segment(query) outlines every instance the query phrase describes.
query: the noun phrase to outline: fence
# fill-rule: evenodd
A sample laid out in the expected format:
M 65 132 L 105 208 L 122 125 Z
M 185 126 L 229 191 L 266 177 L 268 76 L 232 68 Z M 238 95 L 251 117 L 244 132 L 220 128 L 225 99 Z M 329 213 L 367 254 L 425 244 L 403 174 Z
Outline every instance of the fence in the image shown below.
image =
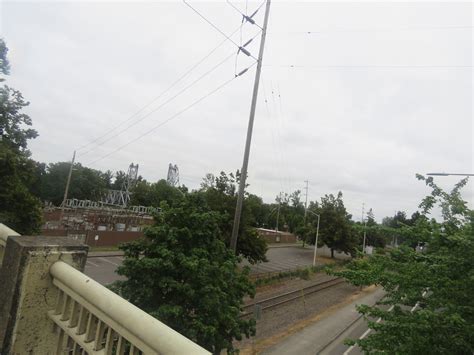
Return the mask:
M 6 292 L 0 292 L 0 355 L 27 353 L 54 354 L 210 354 L 206 350 L 88 277 L 80 271 L 84 267 L 87 256 L 87 247 L 70 238 L 37 236 L 39 237 L 21 236 L 1 224 L 0 235 L 0 249 L 5 251 L 0 274 L 0 283 Z

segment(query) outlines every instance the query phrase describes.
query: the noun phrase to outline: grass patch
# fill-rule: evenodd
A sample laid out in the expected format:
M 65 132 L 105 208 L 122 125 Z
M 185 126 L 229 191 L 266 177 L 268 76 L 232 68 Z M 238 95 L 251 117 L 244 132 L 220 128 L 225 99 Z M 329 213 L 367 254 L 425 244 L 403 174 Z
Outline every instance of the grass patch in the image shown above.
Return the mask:
M 334 262 L 329 264 L 323 265 L 312 266 L 291 270 L 276 272 L 268 274 L 263 275 L 261 278 L 257 278 L 254 282 L 256 287 L 280 283 L 283 281 L 295 278 L 298 278 L 306 280 L 310 279 L 312 275 L 322 272 L 329 273 L 333 272 L 341 268 L 350 261 L 348 260 L 335 260 Z

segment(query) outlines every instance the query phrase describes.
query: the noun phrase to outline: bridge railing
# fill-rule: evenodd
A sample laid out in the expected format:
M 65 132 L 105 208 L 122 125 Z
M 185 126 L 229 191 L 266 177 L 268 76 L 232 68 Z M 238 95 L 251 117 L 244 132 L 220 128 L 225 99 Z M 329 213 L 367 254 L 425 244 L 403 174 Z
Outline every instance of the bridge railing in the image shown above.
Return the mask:
M 83 349 L 89 354 L 101 353 L 110 354 L 114 349 L 116 353 L 121 354 L 125 351 L 130 354 L 208 354 L 208 352 L 193 342 L 146 313 L 69 265 L 60 260 L 52 265 L 50 272 L 53 277 L 53 284 L 59 289 L 58 300 L 55 309 L 49 312 L 49 316 L 58 327 L 58 336 L 57 353 L 61 354 L 70 352 L 74 354 L 78 351 Z
M 88 247 L 71 238 L 63 237 L 23 236 L 11 236 L 11 229 L 2 229 L 9 237 L 0 237 L 1 249 L 5 249 L 3 263 L 0 269 L 0 284 L 2 288 L 0 295 L 0 354 L 125 354 L 210 354 L 209 352 L 82 273 L 86 262 Z
M 1 223 L 0 224 L 0 269 L 2 263 L 4 252 L 6 245 L 7 238 L 10 236 L 18 236 L 19 234 L 10 228 L 5 225 Z

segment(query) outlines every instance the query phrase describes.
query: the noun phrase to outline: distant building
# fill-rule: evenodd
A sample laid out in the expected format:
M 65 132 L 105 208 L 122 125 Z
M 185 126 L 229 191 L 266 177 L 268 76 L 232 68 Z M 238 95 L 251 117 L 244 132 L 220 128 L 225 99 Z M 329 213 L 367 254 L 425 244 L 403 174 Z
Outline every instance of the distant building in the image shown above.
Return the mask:
M 297 239 L 297 237 L 293 234 L 288 232 L 272 230 L 270 229 L 260 228 L 255 229 L 257 230 L 259 237 L 263 239 L 268 243 L 296 243 Z
M 48 206 L 43 210 L 43 223 L 41 234 L 45 236 L 66 236 L 71 237 L 91 246 L 116 246 L 121 243 L 135 240 L 143 237 L 143 230 L 145 227 L 153 224 L 154 220 L 151 214 L 146 212 L 150 209 L 140 206 L 133 206 L 128 209 L 103 206 L 95 206 L 96 203 L 89 203 L 94 206 L 81 206 L 85 203 L 78 206 L 68 207 L 62 212 L 60 207 Z

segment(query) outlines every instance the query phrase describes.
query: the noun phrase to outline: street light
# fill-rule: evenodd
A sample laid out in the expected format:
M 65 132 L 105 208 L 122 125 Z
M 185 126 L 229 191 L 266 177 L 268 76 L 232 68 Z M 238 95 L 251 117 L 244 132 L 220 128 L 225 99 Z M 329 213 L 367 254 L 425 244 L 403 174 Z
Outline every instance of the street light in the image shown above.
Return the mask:
M 314 248 L 313 264 L 313 268 L 316 264 L 316 257 L 317 251 L 318 235 L 319 231 L 320 215 L 310 210 L 306 210 L 311 213 L 318 217 L 317 226 L 316 238 Z
M 442 172 L 444 173 L 427 173 L 427 175 L 432 176 L 474 176 L 474 174 L 468 173 L 465 174 L 461 173 L 448 173 Z

